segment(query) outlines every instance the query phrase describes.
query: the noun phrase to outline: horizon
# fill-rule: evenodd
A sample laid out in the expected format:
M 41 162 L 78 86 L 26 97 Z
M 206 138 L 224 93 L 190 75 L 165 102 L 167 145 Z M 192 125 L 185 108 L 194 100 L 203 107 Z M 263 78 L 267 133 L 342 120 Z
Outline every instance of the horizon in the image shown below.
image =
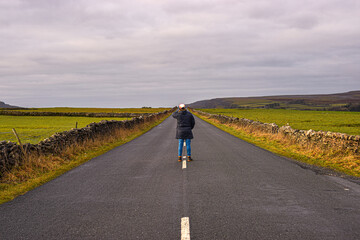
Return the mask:
M 193 102 L 189 103 L 186 103 L 186 105 L 190 105 L 197 102 L 204 101 L 219 99 L 243 98 L 250 98 L 273 97 L 292 96 L 310 96 L 329 95 L 341 94 L 355 92 L 360 92 L 360 90 L 350 90 L 352 91 L 342 92 L 331 93 L 317 94 L 307 94 L 287 95 L 288 94 L 283 95 L 279 95 L 259 96 L 255 96 L 235 97 L 222 97 L 218 98 L 218 97 L 207 99 L 197 100 Z M 102 108 L 106 109 L 123 108 L 149 108 L 147 107 L 154 108 L 171 108 L 175 106 L 178 106 L 179 104 L 172 106 L 152 106 L 132 107 L 100 107 L 84 106 L 80 107 L 62 106 L 54 106 L 34 107 L 26 107 L 18 106 L 16 107 L 25 108 Z M 0 101 L 4 103 L 10 105 L 14 105 L 3 101 Z

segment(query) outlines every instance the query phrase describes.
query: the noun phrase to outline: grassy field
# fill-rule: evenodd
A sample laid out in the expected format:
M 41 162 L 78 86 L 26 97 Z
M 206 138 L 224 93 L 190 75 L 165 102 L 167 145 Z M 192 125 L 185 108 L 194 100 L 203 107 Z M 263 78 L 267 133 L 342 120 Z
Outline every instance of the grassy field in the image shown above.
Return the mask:
M 245 118 L 267 123 L 275 123 L 280 126 L 285 125 L 288 123 L 292 128 L 306 130 L 312 129 L 318 131 L 322 130 L 323 131 L 340 132 L 355 135 L 360 135 L 360 112 L 323 111 L 306 111 L 296 110 L 274 109 L 223 109 L 200 109 L 202 111 L 214 114 L 219 114 L 241 118 Z
M 78 128 L 84 127 L 88 124 L 94 122 L 99 122 L 102 120 L 126 120 L 126 118 L 102 118 L 80 117 L 72 117 L 58 116 L 54 117 L 50 116 L 6 116 L 0 115 L 0 141 L 10 141 L 17 142 L 11 128 L 15 128 L 23 144 L 24 143 L 32 143 L 34 144 L 52 135 L 57 132 L 65 131 L 75 127 L 78 121 Z
M 20 110 L 12 109 L 10 110 L 14 111 L 33 112 L 76 112 L 95 113 L 155 113 L 160 112 L 171 109 L 169 108 L 71 108 L 61 107 L 57 107 L 55 108 L 39 108 L 19 109 Z M 8 110 L 6 109 L 0 109 L 1 110 Z

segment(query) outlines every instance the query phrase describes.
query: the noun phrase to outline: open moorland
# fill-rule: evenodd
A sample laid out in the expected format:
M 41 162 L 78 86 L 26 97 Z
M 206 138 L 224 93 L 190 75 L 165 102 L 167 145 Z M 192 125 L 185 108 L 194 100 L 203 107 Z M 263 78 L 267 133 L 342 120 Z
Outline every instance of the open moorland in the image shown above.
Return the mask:
M 193 108 L 239 108 L 246 109 L 251 108 L 283 109 L 304 110 L 321 110 L 354 111 L 360 111 L 360 91 L 351 91 L 351 92 L 332 94 L 306 95 L 288 95 L 274 96 L 252 97 L 215 98 L 217 99 L 204 100 L 192 103 L 189 106 Z
M 230 116 L 232 117 L 245 118 L 266 123 L 275 123 L 280 126 L 289 124 L 292 128 L 296 129 L 307 130 L 311 129 L 317 131 L 324 131 L 339 132 L 354 135 L 360 135 L 360 112 L 329 111 L 307 111 L 299 110 L 277 109 L 201 109 L 202 111 L 214 114 L 220 114 Z

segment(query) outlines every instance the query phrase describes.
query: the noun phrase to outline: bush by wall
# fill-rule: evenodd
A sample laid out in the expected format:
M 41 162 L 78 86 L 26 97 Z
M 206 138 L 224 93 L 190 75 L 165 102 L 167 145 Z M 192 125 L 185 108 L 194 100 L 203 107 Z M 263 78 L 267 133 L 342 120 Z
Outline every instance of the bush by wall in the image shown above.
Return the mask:
M 143 116 L 136 117 L 131 120 L 118 121 L 114 120 L 110 121 L 104 120 L 98 123 L 92 123 L 83 128 L 57 133 L 50 137 L 36 144 L 27 144 L 23 145 L 24 152 L 22 151 L 21 146 L 16 143 L 4 141 L 0 142 L 0 179 L 4 172 L 11 170 L 13 166 L 21 164 L 24 160 L 26 155 L 35 153 L 40 154 L 51 154 L 56 155 L 68 147 L 90 140 L 94 140 L 99 137 L 109 136 L 111 134 L 116 130 L 127 129 L 131 129 L 141 124 L 153 122 L 162 117 L 170 113 L 173 110 L 167 110 L 162 112 L 153 114 L 147 114 Z

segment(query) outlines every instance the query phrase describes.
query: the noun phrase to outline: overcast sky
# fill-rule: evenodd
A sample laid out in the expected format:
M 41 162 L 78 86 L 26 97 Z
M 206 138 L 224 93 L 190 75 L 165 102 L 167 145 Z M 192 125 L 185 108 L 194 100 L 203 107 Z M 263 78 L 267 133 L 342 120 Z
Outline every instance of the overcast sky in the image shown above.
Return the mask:
M 336 93 L 360 89 L 360 0 L 170 0 L 133 0 L 129 1 L 87 0 L 0 0 L 0 100 L 13 105 L 28 107 L 63 106 L 112 107 L 173 106 L 181 102 L 190 103 L 195 101 L 219 97 L 234 97 L 294 94 Z

